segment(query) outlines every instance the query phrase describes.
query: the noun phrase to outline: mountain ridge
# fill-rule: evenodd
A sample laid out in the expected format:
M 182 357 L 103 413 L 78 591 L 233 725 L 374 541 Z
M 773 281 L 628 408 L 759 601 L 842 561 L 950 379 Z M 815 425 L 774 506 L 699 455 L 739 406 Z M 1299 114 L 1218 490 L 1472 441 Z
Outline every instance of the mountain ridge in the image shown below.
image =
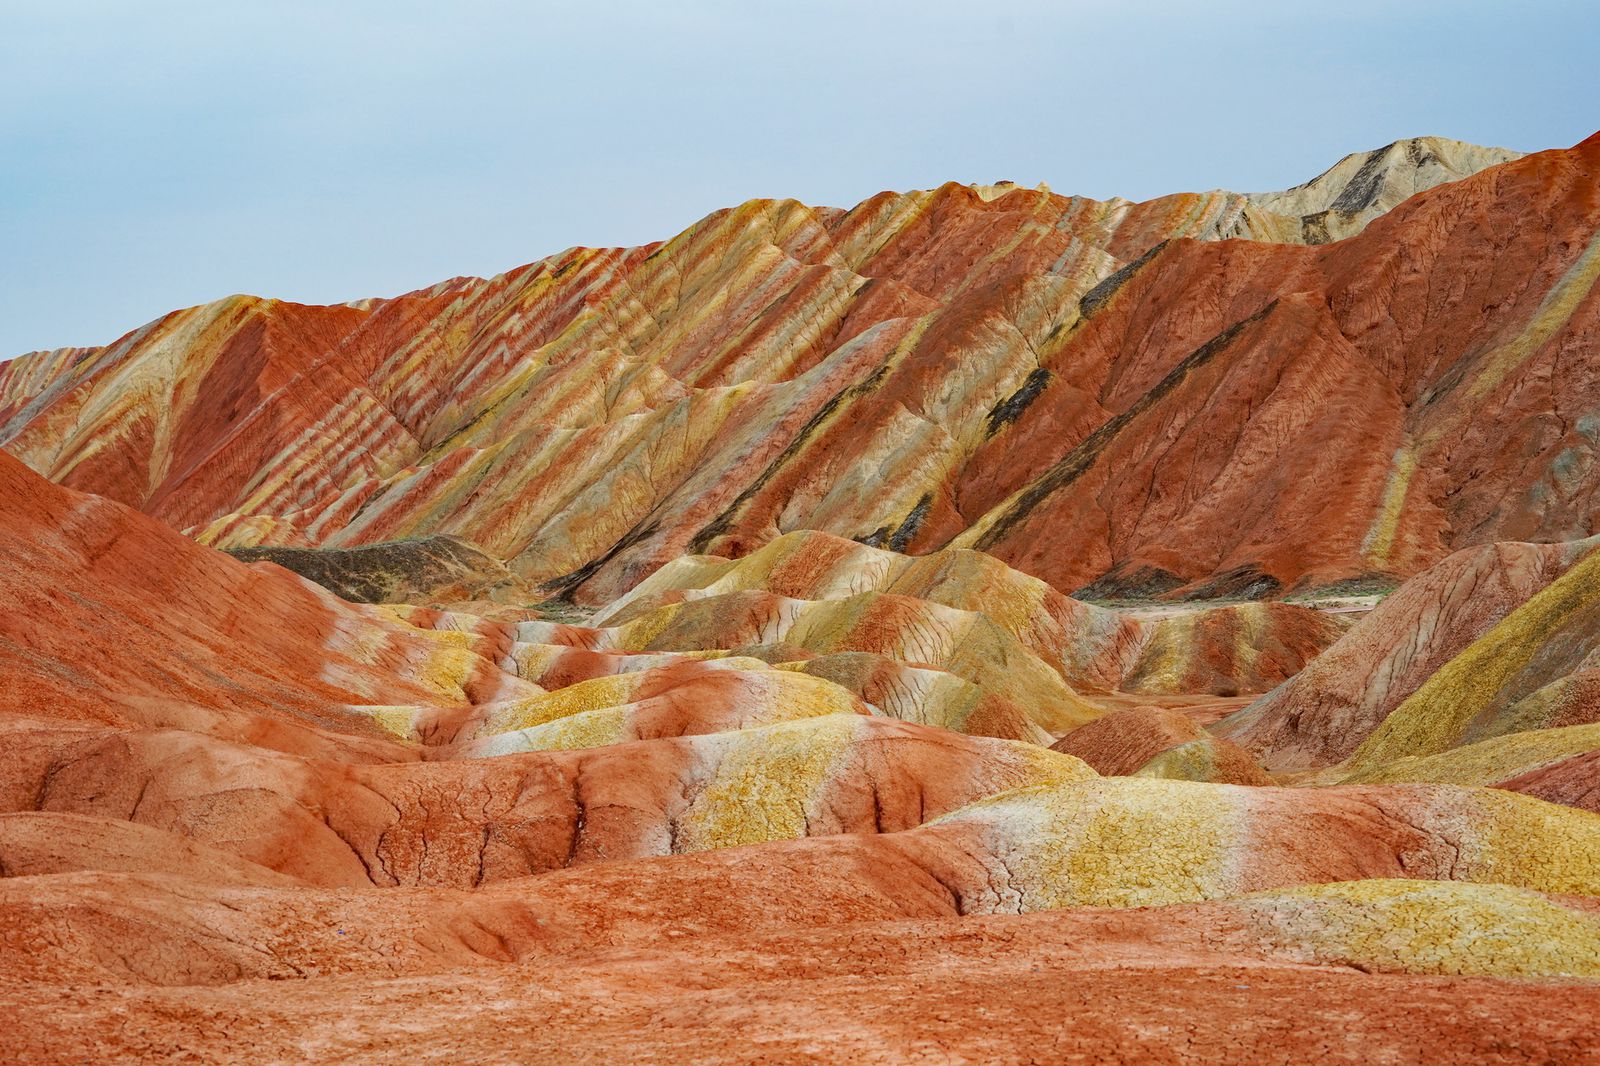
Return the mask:
M 950 184 L 923 193 L 880 194 L 847 211 L 760 200 L 714 213 L 673 240 L 629 249 L 573 249 L 484 281 L 454 279 L 367 307 L 296 305 L 241 296 L 166 316 L 104 349 L 64 350 L 0 370 L 0 441 L 51 477 L 131 503 L 217 546 L 342 546 L 436 533 L 464 536 L 553 593 L 602 602 L 683 550 L 739 554 L 786 530 L 812 527 L 917 551 L 974 538 L 1063 590 L 1139 587 L 1186 594 L 1300 588 L 1379 573 L 1404 576 L 1443 556 L 1408 516 L 1404 458 L 1384 457 L 1392 487 L 1358 487 L 1380 516 L 1399 504 L 1393 530 L 1351 531 L 1320 565 L 1309 542 L 1274 563 L 1245 542 L 1184 573 L 1142 546 L 1135 516 L 1112 509 L 1108 542 L 1072 571 L 1011 555 L 991 517 L 1020 470 L 1041 467 L 1026 454 L 1058 436 L 1081 445 L 1138 415 L 1119 379 L 1139 380 L 1127 340 L 1101 355 L 1110 373 L 1087 378 L 1051 364 L 1102 344 L 1104 309 L 1164 272 L 1259 274 L 1273 307 L 1237 288 L 1222 299 L 1256 301 L 1245 349 L 1320 345 L 1383 391 L 1396 370 L 1351 347 L 1347 324 L 1322 312 L 1321 268 L 1291 248 L 1308 240 L 1301 218 L 1262 211 L 1241 194 L 1179 194 L 1137 204 L 1091 201 L 1012 187 L 989 200 L 974 188 Z M 1420 138 L 1344 159 L 1302 187 L 1335 204 L 1365 171 L 1383 179 L 1356 198 L 1381 206 L 1397 172 L 1426 181 L 1454 171 L 1432 159 L 1442 153 L 1486 164 L 1505 152 Z M 1391 254 L 1378 242 L 1318 248 L 1333 261 Z M 1493 210 L 1494 184 L 1465 178 L 1404 201 L 1403 206 L 1467 184 Z M 1149 331 L 1181 324 L 1159 308 L 1167 293 L 1149 290 Z M 1192 354 L 1243 323 L 1248 314 L 1194 336 Z M 1219 299 L 1175 278 L 1166 291 L 1203 302 Z M 869 429 L 838 445 L 844 411 Z M 1267 276 L 1305 274 L 1302 297 Z M 1175 368 L 1187 353 L 1173 349 L 1154 358 Z M 1244 234 L 1249 254 L 1225 250 Z M 1318 534 L 1312 515 L 1299 540 Z

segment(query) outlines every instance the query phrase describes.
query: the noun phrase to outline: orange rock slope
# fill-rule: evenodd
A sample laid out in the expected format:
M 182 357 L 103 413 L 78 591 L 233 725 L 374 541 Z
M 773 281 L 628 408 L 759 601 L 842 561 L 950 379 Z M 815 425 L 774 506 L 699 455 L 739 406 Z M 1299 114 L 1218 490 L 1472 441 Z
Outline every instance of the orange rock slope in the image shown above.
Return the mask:
M 393 300 L 319 309 L 238 298 L 171 315 L 106 348 L 35 354 L 0 369 L 0 1060 L 54 1062 L 1600 1062 L 1599 556 L 1589 503 L 1600 141 L 1528 157 L 1423 139 L 1351 158 L 1295 191 L 1102 203 L 1003 186 L 880 196 L 847 212 L 755 201 L 645 249 L 570 252 L 490 281 L 459 279 Z
M 1270 769 L 1323 782 L 1443 782 L 1490 785 L 1600 812 L 1600 655 L 1600 553 L 1593 538 L 1570 543 L 1490 545 L 1458 552 L 1404 585 L 1296 677 L 1214 727 L 1219 734 L 1254 751 Z
M 668 242 L 631 249 L 575 249 L 487 281 L 466 278 L 362 306 L 306 307 L 240 296 L 170 315 L 106 347 L 34 354 L 0 368 L 0 443 L 55 481 L 127 502 L 209 543 L 349 546 L 427 534 L 458 534 L 548 592 L 604 604 L 685 552 L 739 556 L 789 531 L 810 528 L 918 554 L 946 544 L 979 548 L 1065 592 L 1253 594 L 1418 571 L 1464 543 L 1591 535 L 1595 379 L 1578 353 L 1594 336 L 1600 141 L 1523 158 L 1429 140 L 1390 146 L 1288 194 L 1176 196 L 1143 203 L 1100 202 L 1005 186 L 879 195 L 847 211 L 760 200 L 714 214 Z
M 1 614 L 0 1007 L 11 1062 L 200 1058 L 204 1060 L 882 1061 L 955 1056 L 1013 1063 L 1051 1054 L 1233 1062 L 1294 1055 L 1476 1062 L 1493 1052 L 1579 1063 L 1600 1055 L 1586 1018 L 1600 1002 L 1600 815 L 1497 789 L 1450 783 L 1275 788 L 1249 758 L 1175 711 L 1105 708 L 1155 696 L 1097 687 L 1084 671 L 1140 662 L 1156 626 L 1068 600 L 1041 583 L 969 551 L 915 559 L 810 533 L 738 560 L 686 559 L 606 610 L 599 626 L 426 608 L 349 605 L 274 563 L 243 564 L 116 503 L 58 488 L 0 456 L 0 588 L 19 609 Z M 1095 718 L 1052 750 L 1037 693 L 1056 695 L 1056 713 Z M 754 621 L 717 601 L 759 595 Z M 897 607 L 870 624 L 875 596 Z

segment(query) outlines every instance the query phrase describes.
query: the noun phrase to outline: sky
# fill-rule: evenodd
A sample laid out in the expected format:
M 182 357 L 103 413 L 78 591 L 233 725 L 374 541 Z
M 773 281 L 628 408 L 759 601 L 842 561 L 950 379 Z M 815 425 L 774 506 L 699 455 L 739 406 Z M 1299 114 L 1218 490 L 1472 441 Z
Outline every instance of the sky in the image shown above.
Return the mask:
M 929 188 L 945 181 L 1047 183 L 1058 192 L 1140 199 L 1180 190 L 1284 188 L 1310 178 L 1343 155 L 1423 133 L 1524 150 L 1572 145 L 1600 127 L 1600 2 L 1346 1 L 1335 4 L 1236 2 L 965 2 L 878 0 L 617 2 L 118 0 L 0 0 L 0 360 L 33 349 L 106 343 L 167 311 L 240 291 L 314 303 L 396 294 L 456 275 L 491 275 L 573 245 L 635 244 L 671 236 L 712 210 L 764 195 L 847 207 L 883 189 Z

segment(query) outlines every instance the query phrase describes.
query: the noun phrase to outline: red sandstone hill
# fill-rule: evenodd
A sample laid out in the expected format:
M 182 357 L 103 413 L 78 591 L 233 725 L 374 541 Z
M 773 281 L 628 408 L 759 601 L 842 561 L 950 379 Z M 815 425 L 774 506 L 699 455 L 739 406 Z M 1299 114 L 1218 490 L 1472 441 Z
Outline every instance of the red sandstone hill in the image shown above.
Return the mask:
M 1407 583 L 1294 678 L 1215 727 L 1218 733 L 1254 751 L 1272 771 L 1313 773 L 1313 781 L 1436 782 L 1492 785 L 1591 810 L 1600 810 L 1600 786 L 1594 774 L 1600 758 L 1600 558 L 1593 538 L 1572 543 L 1487 545 L 1458 552 Z
M 715 215 L 664 246 L 568 253 L 487 282 L 468 278 L 372 305 L 312 309 L 240 297 L 169 316 L 107 348 L 40 354 L 0 367 L 0 462 L 0 1058 L 21 1063 L 124 1061 L 1259 1061 L 1600 1062 L 1600 799 L 1600 559 L 1589 505 L 1600 139 L 1527 159 L 1428 140 L 1369 152 L 1288 193 L 1101 203 L 1006 187 L 880 196 L 848 212 L 761 201 Z M 1363 617 L 1284 602 L 1107 607 L 1067 596 L 1206 591 L 1249 595 L 1419 571 Z
M 1009 187 L 877 196 L 846 212 L 763 200 L 712 215 L 667 243 L 634 249 L 573 250 L 488 281 L 461 279 L 369 306 L 303 307 L 241 296 L 170 315 L 105 348 L 37 354 L 0 367 L 0 443 L 55 480 L 124 501 L 214 544 L 352 545 L 436 533 L 459 535 L 547 590 L 603 603 L 685 551 L 738 556 L 792 529 L 815 528 L 918 554 L 948 544 L 978 547 L 1066 592 L 1263 594 L 1373 575 L 1409 576 L 1462 545 L 1512 539 L 1571 539 L 1596 532 L 1590 491 L 1597 381 L 1580 354 L 1595 337 L 1600 141 L 1516 159 L 1419 193 L 1336 244 L 1246 198 L 1225 194 L 1104 203 Z M 1381 182 L 1397 153 L 1383 152 L 1299 201 L 1361 202 L 1360 223 L 1398 197 Z M 1413 146 L 1411 186 L 1463 174 Z
M 1098 1055 L 1138 1052 L 1127 1018 L 1199 1032 L 1228 1056 L 1256 1057 L 1303 1046 L 1473 1062 L 1492 1047 L 1575 1062 L 1599 1052 L 1583 1022 L 1599 997 L 1600 815 L 1480 786 L 1380 784 L 1313 789 L 1271 787 L 1247 757 L 1174 711 L 1118 711 L 1047 749 L 994 666 L 1052 662 L 1030 684 L 1059 685 L 1080 626 L 1116 641 L 1142 639 L 981 556 L 917 560 L 856 545 L 852 578 L 833 539 L 813 535 L 731 565 L 689 559 L 612 613 L 642 612 L 608 629 L 426 609 L 350 605 L 271 563 L 243 564 L 116 503 L 65 490 L 0 457 L 0 594 L 18 608 L 0 615 L 0 1011 L 15 1062 L 202 1056 L 211 1060 L 439 1056 L 658 1057 L 747 1062 L 752 1038 L 786 1059 L 820 1046 L 834 1060 L 905 1058 L 937 1039 L 994 1061 L 1016 1061 L 1060 1027 L 1038 1004 L 1075 1017 L 1070 1047 Z M 717 597 L 649 606 L 642 600 L 717 572 L 754 593 L 824 612 L 812 629 L 795 613 L 783 635 L 846 650 L 765 644 L 768 660 L 719 650 L 650 650 L 718 635 L 726 623 L 688 611 Z M 906 631 L 850 613 L 860 583 L 886 582 Z M 944 668 L 894 657 L 946 649 Z M 1013 739 L 959 731 L 1005 722 Z M 984 1036 L 995 1017 L 1010 1020 L 1004 1040 Z M 820 598 L 787 600 L 762 583 Z

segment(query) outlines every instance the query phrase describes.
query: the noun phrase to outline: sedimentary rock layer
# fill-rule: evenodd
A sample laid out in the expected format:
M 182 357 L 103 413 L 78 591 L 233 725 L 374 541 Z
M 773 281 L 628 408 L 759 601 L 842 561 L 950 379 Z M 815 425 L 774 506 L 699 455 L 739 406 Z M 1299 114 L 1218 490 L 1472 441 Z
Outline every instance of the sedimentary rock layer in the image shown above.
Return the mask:
M 373 754 L 391 748 L 361 708 L 409 702 L 455 707 L 538 692 L 453 635 L 412 627 L 381 611 L 349 604 L 281 569 L 247 567 L 117 503 L 51 486 L 6 454 L 0 456 L 0 581 L 7 607 L 0 615 L 0 682 L 6 715 L 189 729 L 275 747 L 350 745 Z
M 1600 746 L 1600 683 L 1595 650 L 1600 627 L 1600 554 L 1593 539 L 1560 544 L 1499 544 L 1461 551 L 1408 582 L 1299 675 L 1216 727 L 1219 734 L 1255 751 L 1272 770 L 1315 771 L 1323 781 L 1433 781 L 1494 785 L 1600 810 L 1592 773 Z
M 1515 538 L 1567 539 L 1593 534 L 1588 490 L 1597 384 L 1576 352 L 1594 335 L 1599 141 L 1524 158 L 1423 139 L 1352 158 L 1306 186 L 1277 196 L 1183 195 L 1143 203 L 1099 202 L 1010 187 L 879 195 L 847 211 L 760 200 L 714 214 L 668 242 L 634 249 L 576 249 L 489 280 L 457 279 L 391 300 L 316 309 L 240 296 L 168 316 L 106 347 L 36 354 L 0 367 L 0 443 L 55 480 L 127 502 L 211 543 L 349 546 L 438 533 L 461 535 L 545 590 L 602 604 L 683 553 L 744 554 L 790 530 L 812 528 L 918 554 L 948 543 L 980 548 L 1062 590 L 1263 594 L 1373 575 L 1410 575 L 1462 545 Z
M 1600 790 L 1599 553 L 1590 534 L 1587 412 L 1599 142 L 1525 158 L 1425 139 L 1350 158 L 1296 191 L 1100 204 L 1005 186 L 880 196 L 848 212 L 761 201 L 719 214 L 659 247 L 569 253 L 488 282 L 462 278 L 391 301 L 312 309 L 240 299 L 172 315 L 109 348 L 48 353 L 0 369 L 0 461 L 0 1057 L 20 1062 L 201 1058 L 210 1061 L 1600 1061 Z M 1244 600 L 1310 586 L 1371 589 L 1423 569 L 1362 618 L 1353 601 L 1121 604 L 1176 592 Z M 1481 543 L 1509 531 L 1558 543 Z
M 827 600 L 859 605 L 855 611 L 869 617 L 893 613 L 874 609 L 905 597 L 954 609 L 946 619 L 981 615 L 1056 670 L 1075 691 L 1238 694 L 1265 692 L 1290 677 L 1343 634 L 1346 624 L 1337 616 L 1282 602 L 1202 607 L 1147 620 L 1073 599 L 979 551 L 946 548 L 916 558 L 808 530 L 784 535 L 739 560 L 696 555 L 672 560 L 598 615 L 596 622 L 608 626 L 635 624 L 653 634 L 661 624 L 676 628 L 678 616 L 712 619 L 714 629 L 734 630 L 730 636 L 698 636 L 701 647 L 731 646 L 755 631 L 736 622 L 753 591 L 804 601 Z M 809 636 L 796 641 L 784 628 L 766 630 L 768 637 L 809 645 Z M 944 658 L 930 651 L 928 662 Z M 915 650 L 899 657 L 917 659 Z M 854 644 L 856 650 L 879 650 Z
M 1552 1002 L 1583 1016 L 1592 1007 L 1600 816 L 1489 788 L 1382 784 L 1305 790 L 1209 782 L 1248 778 L 1197 725 L 1173 712 L 1123 710 L 1067 736 L 1118 779 L 1038 742 L 1051 736 L 1003 695 L 1023 679 L 1064 693 L 1071 652 L 1114 633 L 1143 661 L 1146 623 L 1105 617 L 971 551 L 917 560 L 814 536 L 752 559 L 733 591 L 647 602 L 668 580 L 605 612 L 626 620 L 608 628 L 417 607 L 351 606 L 273 563 L 241 564 L 114 503 L 63 490 L 0 458 L 7 554 L 0 589 L 29 610 L 0 615 L 8 698 L 0 708 L 0 1004 L 15 1061 L 201 1054 L 212 1058 L 454 1055 L 674 1056 L 738 1061 L 775 1017 L 771 1046 L 786 1055 L 819 1020 L 791 1014 L 799 1003 L 838 1003 L 839 1019 L 897 1018 L 894 1033 L 821 1038 L 833 1061 L 917 1055 L 932 1034 L 1000 1062 L 1018 1058 L 1039 994 L 999 1044 L 982 1037 L 1026 985 L 1071 986 L 1084 1049 L 1122 1049 L 1131 991 L 1157 989 L 1187 1026 L 1213 1016 L 1217 985 L 1251 1012 L 1217 1033 L 1217 1047 L 1249 1057 L 1333 1033 L 1362 1053 L 1474 1055 L 1490 1045 L 1579 1060 L 1593 1048 L 1585 1028 L 1551 1019 Z M 797 605 L 775 633 L 737 614 L 680 617 L 731 596 Z M 1224 662 L 1198 647 L 1173 659 L 1174 634 L 1208 629 L 1167 627 L 1162 661 Z M 657 648 L 753 635 L 781 641 L 743 648 Z M 741 572 L 741 565 L 693 559 L 677 569 Z M 978 678 L 905 660 L 910 648 Z M 982 635 L 970 659 L 948 634 Z M 844 548 L 860 571 L 821 565 Z M 877 626 L 862 623 L 877 603 L 896 606 Z M 512 1022 L 481 1025 L 486 1001 Z M 963 736 L 1001 723 L 1013 738 Z M 48 684 L 47 699 L 13 697 Z

